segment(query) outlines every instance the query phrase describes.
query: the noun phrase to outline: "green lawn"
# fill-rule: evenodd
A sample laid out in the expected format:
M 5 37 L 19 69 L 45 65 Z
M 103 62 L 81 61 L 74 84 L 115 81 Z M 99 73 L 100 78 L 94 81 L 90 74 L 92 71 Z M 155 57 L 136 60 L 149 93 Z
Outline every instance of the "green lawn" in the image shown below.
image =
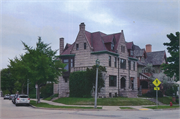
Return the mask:
M 30 104 L 37 107 L 50 108 L 60 108 L 73 109 L 94 109 L 94 107 L 83 107 L 69 106 L 59 106 L 51 105 L 46 103 L 42 103 L 42 102 L 38 104 L 36 104 L 36 101 L 32 100 L 31 99 Z M 102 107 L 97 107 L 97 109 L 102 109 Z
M 158 101 L 162 102 L 164 104 L 170 104 L 171 101 L 173 104 L 179 104 L 177 103 L 172 101 L 172 97 L 158 97 Z
M 120 107 L 120 109 L 133 109 L 135 108 L 127 107 Z
M 144 108 L 157 109 L 166 109 L 175 108 L 179 108 L 179 106 L 167 106 L 161 105 L 163 106 L 157 106 L 159 107 L 155 106 L 144 107 Z
M 98 98 L 97 101 L 97 105 L 110 106 L 129 106 L 144 105 L 154 105 L 156 104 L 146 99 L 134 98 L 130 98 L 118 97 L 116 98 Z M 60 98 L 56 100 L 54 100 L 54 102 L 63 103 L 63 104 L 72 105 L 94 105 L 94 98 L 75 98 L 67 97 L 65 98 Z
M 47 98 L 43 99 L 49 101 L 52 99 L 52 98 L 53 97 L 49 97 Z

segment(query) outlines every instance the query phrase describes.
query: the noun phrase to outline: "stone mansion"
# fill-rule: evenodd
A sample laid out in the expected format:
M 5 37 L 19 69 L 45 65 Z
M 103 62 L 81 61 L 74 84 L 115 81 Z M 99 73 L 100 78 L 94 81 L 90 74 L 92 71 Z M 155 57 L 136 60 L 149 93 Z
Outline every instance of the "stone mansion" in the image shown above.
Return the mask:
M 100 60 L 100 65 L 106 67 L 107 72 L 103 75 L 105 82 L 105 87 L 102 88 L 98 96 L 101 97 L 111 97 L 118 96 L 133 97 L 137 97 L 138 93 L 138 87 L 140 83 L 139 78 L 138 65 L 142 66 L 141 60 L 136 56 L 138 52 L 139 53 L 146 58 L 146 50 L 141 49 L 137 46 L 132 43 L 134 42 L 126 42 L 123 31 L 122 29 L 121 32 L 112 34 L 107 34 L 100 32 L 93 32 L 93 33 L 86 31 L 84 22 L 79 25 L 79 31 L 75 40 L 73 44 L 66 44 L 64 48 L 64 38 L 60 38 L 60 53 L 59 57 L 63 63 L 67 64 L 65 68 L 68 72 L 64 72 L 62 76 L 59 79 L 59 83 L 54 85 L 54 94 L 59 94 L 59 97 L 69 97 L 69 77 L 70 73 L 75 71 L 86 70 L 86 68 L 90 68 L 97 63 L 94 62 L 98 59 Z M 147 50 L 151 49 L 151 47 L 147 46 Z M 142 72 L 140 73 L 144 76 Z M 163 58 L 166 59 L 166 57 Z

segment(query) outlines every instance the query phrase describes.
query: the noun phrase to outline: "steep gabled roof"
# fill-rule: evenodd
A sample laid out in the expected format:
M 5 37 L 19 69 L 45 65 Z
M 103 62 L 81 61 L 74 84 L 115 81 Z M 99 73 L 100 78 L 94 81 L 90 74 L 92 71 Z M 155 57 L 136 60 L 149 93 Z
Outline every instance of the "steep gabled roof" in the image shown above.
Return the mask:
M 134 50 L 140 50 L 141 48 L 139 46 L 135 45 L 133 46 L 134 48 Z
M 87 31 L 85 31 L 85 36 L 90 45 L 90 47 L 92 47 L 94 52 L 103 51 L 109 51 L 108 49 L 107 49 L 105 45 L 106 43 L 110 43 L 114 40 L 112 39 L 115 39 L 115 47 L 114 45 L 115 50 L 113 51 L 111 51 L 109 52 L 116 52 L 118 45 L 118 43 L 120 39 L 121 33 L 117 33 L 108 35 L 101 32 L 95 32 L 91 33 Z M 71 45 L 72 44 L 67 44 L 64 50 L 61 55 L 65 55 L 70 54 L 71 49 L 72 50 L 74 43 Z
M 93 45 L 93 51 L 102 51 L 107 50 L 104 44 L 104 42 L 101 36 L 101 33 L 99 32 L 94 32 L 96 33 L 91 33 Z
M 134 55 L 135 57 L 139 57 L 140 55 L 140 57 L 143 56 L 143 55 L 145 51 L 145 49 L 140 49 L 138 50 L 134 50 Z
M 66 44 L 66 46 L 62 53 L 61 54 L 61 55 L 65 55 L 70 54 L 70 52 L 72 49 L 74 43 L 72 44 Z
M 146 64 L 151 63 L 153 65 L 161 65 L 163 63 L 164 59 L 166 56 L 165 55 L 165 51 L 157 51 L 155 52 L 149 52 L 145 54 L 147 54 L 147 58 L 145 60 Z
M 126 42 L 126 46 L 128 50 L 134 49 L 133 48 L 133 44 L 134 46 L 133 42 Z

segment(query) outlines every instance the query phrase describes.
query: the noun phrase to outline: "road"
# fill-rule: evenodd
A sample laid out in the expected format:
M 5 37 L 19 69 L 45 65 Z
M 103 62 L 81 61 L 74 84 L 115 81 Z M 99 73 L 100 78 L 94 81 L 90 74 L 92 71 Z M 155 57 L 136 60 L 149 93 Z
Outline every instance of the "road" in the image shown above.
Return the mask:
M 180 110 L 157 110 L 135 111 L 85 111 L 67 110 L 54 110 L 36 109 L 29 106 L 20 106 L 16 107 L 10 100 L 2 100 L 4 99 L 0 97 L 0 104 L 1 108 L 0 115 L 0 119 L 180 119 Z

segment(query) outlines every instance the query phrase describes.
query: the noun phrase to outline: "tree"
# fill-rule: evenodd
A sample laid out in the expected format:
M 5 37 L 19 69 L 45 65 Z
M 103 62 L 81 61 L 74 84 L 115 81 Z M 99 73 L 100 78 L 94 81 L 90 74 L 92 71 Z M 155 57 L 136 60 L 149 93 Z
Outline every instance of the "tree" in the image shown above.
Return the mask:
M 94 65 L 91 69 L 87 68 L 87 78 L 89 81 L 91 85 L 91 89 L 92 89 L 94 85 L 95 88 L 96 78 L 96 65 Z M 103 75 L 106 71 L 107 72 L 105 67 L 101 66 L 99 66 L 98 71 L 98 92 L 100 92 L 101 88 L 105 86 L 103 85 L 105 84 Z
M 40 100 L 40 89 L 41 87 L 46 85 L 49 82 L 53 83 L 57 83 L 58 82 L 58 78 L 62 73 L 64 70 L 65 64 L 62 63 L 61 60 L 57 59 L 55 56 L 55 55 L 57 52 L 57 50 L 55 51 L 52 50 L 50 46 L 49 48 L 49 44 L 45 44 L 45 43 L 41 41 L 41 37 L 39 37 L 38 41 L 36 44 L 36 48 L 31 47 L 22 42 L 25 48 L 26 52 L 26 53 L 23 60 L 26 62 L 28 77 L 28 78 L 32 84 L 37 84 L 38 88 L 37 87 L 37 92 L 38 104 Z
M 27 83 L 28 75 L 28 68 L 26 62 L 24 61 L 25 57 L 24 55 L 21 55 L 19 59 L 16 57 L 15 56 L 14 60 L 10 59 L 10 65 L 8 65 L 9 68 L 12 74 L 12 76 L 15 80 L 16 79 L 15 85 L 16 87 L 15 86 L 16 90 L 22 89 L 21 90 L 22 95 L 24 92 L 24 90 L 23 90 Z
M 1 72 L 1 88 L 3 92 L 6 91 L 12 94 L 13 93 L 15 93 L 14 88 L 15 90 L 15 85 L 14 85 L 16 80 L 12 77 L 12 73 L 11 73 L 9 68 L 4 68 L 6 69 L 2 69 Z
M 168 43 L 163 43 L 163 45 L 167 46 L 167 49 L 171 56 L 167 58 L 167 60 L 168 64 L 163 64 L 162 67 L 164 71 L 164 73 L 168 76 L 172 78 L 174 76 L 176 77 L 176 81 L 180 80 L 179 79 L 179 32 L 178 33 L 177 31 L 175 35 L 171 33 L 168 35 L 166 36 L 169 38 L 170 42 Z

